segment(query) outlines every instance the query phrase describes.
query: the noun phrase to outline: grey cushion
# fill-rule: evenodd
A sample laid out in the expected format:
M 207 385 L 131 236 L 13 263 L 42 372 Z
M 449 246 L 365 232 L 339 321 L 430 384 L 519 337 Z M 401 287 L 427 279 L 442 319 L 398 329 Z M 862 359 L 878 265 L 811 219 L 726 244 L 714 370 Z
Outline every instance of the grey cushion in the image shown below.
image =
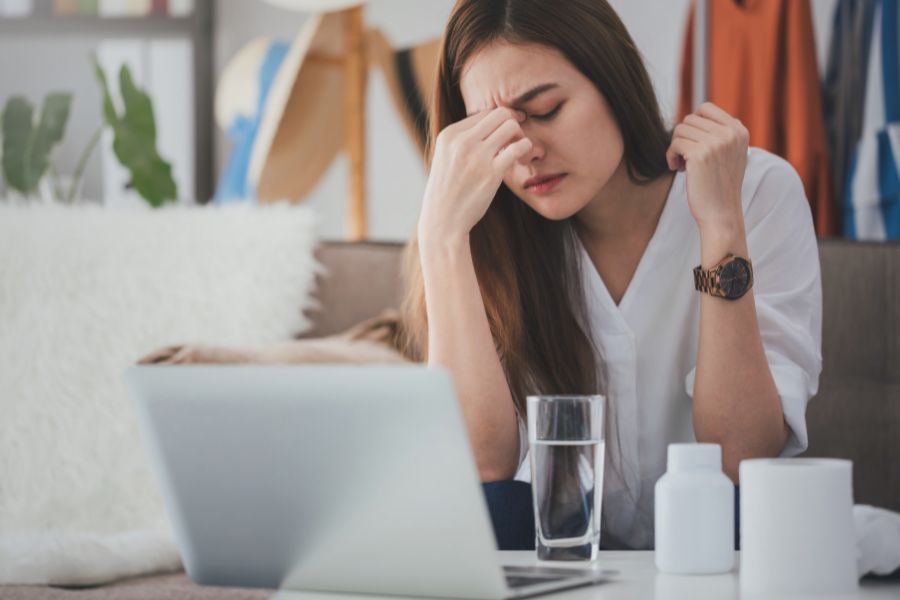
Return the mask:
M 312 329 L 304 333 L 303 337 L 318 337 L 340 332 L 363 320 L 380 314 L 383 309 L 400 307 L 402 292 L 400 267 L 403 244 L 371 242 L 325 242 L 316 250 L 316 257 L 324 270 L 317 278 L 316 298 L 320 305 L 319 309 L 306 312 L 313 322 Z
M 900 245 L 859 243 L 836 240 L 824 240 L 819 242 L 822 271 L 824 316 L 823 323 L 823 373 L 833 377 L 861 378 L 900 383 Z
M 840 240 L 821 240 L 819 244 L 823 286 L 823 371 L 817 396 L 810 401 L 807 413 L 810 445 L 805 455 L 845 458 L 854 460 L 854 494 L 856 502 L 875 505 L 900 512 L 900 358 L 900 243 L 858 243 Z
M 900 512 L 900 399 L 900 384 L 847 379 L 831 379 L 825 375 L 820 381 L 820 392 L 809 403 L 807 414 L 810 443 L 806 456 L 817 456 L 845 458 L 853 461 L 854 498 L 856 503 L 870 504 Z

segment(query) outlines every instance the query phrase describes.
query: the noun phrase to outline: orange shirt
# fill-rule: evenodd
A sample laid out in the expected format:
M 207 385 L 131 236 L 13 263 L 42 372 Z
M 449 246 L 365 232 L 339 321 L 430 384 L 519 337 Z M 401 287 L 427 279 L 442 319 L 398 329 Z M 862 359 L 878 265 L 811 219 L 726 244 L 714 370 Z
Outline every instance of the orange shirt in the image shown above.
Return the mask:
M 838 234 L 838 211 L 834 205 L 812 19 L 809 0 L 708 0 L 707 99 L 742 121 L 750 133 L 750 143 L 782 156 L 792 164 L 802 179 L 813 213 L 817 234 L 821 236 Z M 692 5 L 684 47 L 678 115 L 679 122 L 693 110 L 693 11 Z

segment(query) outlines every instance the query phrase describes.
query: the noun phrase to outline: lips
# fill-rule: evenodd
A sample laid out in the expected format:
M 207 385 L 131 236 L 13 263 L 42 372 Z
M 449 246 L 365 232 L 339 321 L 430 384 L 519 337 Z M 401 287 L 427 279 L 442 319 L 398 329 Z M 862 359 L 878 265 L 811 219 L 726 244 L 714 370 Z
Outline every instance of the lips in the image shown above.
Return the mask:
M 549 175 L 537 176 L 526 180 L 524 186 L 526 190 L 537 192 L 548 191 L 559 183 L 566 175 L 566 173 L 558 173 Z

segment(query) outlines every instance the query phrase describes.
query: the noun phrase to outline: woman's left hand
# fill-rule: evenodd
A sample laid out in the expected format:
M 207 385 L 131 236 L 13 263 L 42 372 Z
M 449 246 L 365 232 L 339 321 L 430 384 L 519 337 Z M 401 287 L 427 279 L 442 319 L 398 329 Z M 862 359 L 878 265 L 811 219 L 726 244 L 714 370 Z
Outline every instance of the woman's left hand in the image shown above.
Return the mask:
M 689 207 L 701 230 L 735 226 L 743 223 L 743 213 L 741 203 L 741 188 L 747 160 L 749 133 L 740 121 L 710 102 L 706 102 L 674 128 L 672 142 L 666 153 L 669 169 L 686 171 L 686 182 Z

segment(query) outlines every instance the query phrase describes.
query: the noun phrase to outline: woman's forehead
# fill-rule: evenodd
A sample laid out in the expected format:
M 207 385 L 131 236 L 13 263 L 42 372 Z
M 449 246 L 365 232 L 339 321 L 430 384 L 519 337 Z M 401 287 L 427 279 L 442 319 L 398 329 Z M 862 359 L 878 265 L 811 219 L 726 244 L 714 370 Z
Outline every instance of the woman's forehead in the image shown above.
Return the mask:
M 536 88 L 554 84 L 551 89 L 562 88 L 571 76 L 572 66 L 557 49 L 534 44 L 516 45 L 505 43 L 494 43 L 475 53 L 464 66 L 460 80 L 460 87 L 467 113 L 471 114 L 499 106 L 513 106 L 516 100 Z

